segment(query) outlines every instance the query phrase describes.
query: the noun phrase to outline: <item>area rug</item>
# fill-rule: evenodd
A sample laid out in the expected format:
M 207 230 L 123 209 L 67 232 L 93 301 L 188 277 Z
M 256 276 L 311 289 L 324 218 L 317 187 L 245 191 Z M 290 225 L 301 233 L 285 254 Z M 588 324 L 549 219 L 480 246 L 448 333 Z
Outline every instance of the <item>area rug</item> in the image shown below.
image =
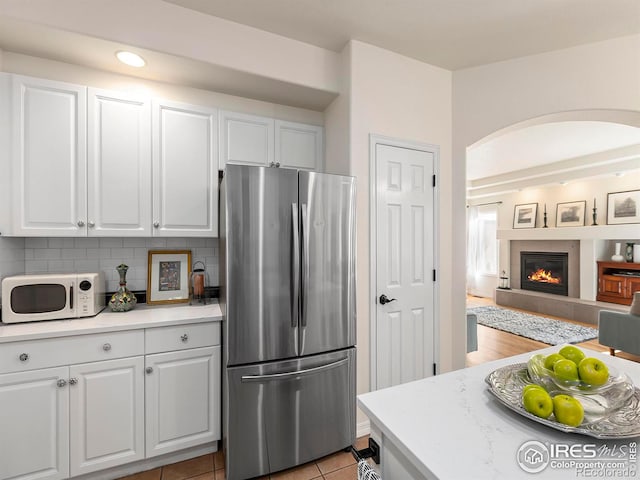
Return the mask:
M 467 309 L 467 313 L 476 313 L 478 324 L 497 329 L 551 345 L 558 345 L 566 343 L 577 343 L 597 338 L 598 330 L 593 328 L 521 312 L 494 306 L 481 306 Z

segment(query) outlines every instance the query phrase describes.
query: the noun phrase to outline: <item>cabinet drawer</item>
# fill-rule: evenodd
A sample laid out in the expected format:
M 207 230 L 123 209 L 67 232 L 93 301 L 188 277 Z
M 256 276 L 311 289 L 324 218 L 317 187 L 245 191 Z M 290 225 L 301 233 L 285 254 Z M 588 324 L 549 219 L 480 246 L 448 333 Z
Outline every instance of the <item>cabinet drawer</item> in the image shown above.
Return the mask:
M 220 344 L 220 322 L 212 322 L 214 323 L 190 324 L 175 326 L 151 328 L 145 330 L 145 354 L 155 353 L 218 345 Z
M 50 367 L 105 360 L 140 355 L 144 354 L 144 335 L 143 330 L 130 331 L 74 336 L 0 344 L 0 373 L 17 372 Z

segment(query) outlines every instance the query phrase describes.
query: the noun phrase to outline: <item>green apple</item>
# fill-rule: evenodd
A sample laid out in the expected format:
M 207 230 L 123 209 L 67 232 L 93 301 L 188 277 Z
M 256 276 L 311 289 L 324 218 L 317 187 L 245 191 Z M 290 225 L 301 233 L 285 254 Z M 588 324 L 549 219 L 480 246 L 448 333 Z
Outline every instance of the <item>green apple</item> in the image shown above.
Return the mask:
M 563 356 L 563 357 L 572 361 L 577 365 L 579 365 L 580 361 L 586 357 L 583 351 L 577 347 L 573 345 L 567 345 L 559 350 L 559 354 Z
M 575 427 L 582 423 L 584 416 L 584 410 L 582 404 L 572 396 L 563 394 L 560 394 L 553 397 L 553 412 L 557 421 L 560 423 L 570 426 Z
M 541 389 L 547 391 L 541 385 L 535 384 L 528 384 L 523 387 L 522 394 L 523 395 L 528 391 L 534 389 Z
M 532 414 L 545 419 L 549 417 L 553 411 L 553 401 L 550 395 L 542 388 L 532 388 L 523 393 L 522 399 L 525 410 Z
M 579 380 L 579 376 L 578 369 L 577 365 L 572 361 L 568 359 L 559 360 L 554 363 L 553 370 L 557 378 L 562 380 L 577 381 Z
M 582 382 L 595 386 L 599 386 L 605 384 L 609 377 L 609 372 L 606 364 L 599 359 L 591 357 L 587 357 L 582 360 L 578 366 L 578 371 L 580 379 Z
M 544 358 L 544 367 L 550 370 L 553 370 L 553 365 L 554 365 L 556 361 L 564 359 L 564 358 L 561 354 L 557 353 L 553 353 Z

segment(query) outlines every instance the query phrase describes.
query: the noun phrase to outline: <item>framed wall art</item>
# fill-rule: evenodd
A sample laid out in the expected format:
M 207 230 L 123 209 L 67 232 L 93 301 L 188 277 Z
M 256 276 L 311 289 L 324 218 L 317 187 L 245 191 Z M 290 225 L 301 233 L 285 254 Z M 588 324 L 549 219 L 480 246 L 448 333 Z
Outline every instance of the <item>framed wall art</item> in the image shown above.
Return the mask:
M 537 214 L 537 210 L 538 204 L 536 203 L 527 204 L 515 205 L 514 214 L 513 229 L 525 228 L 535 228 L 536 224 Z
M 576 201 L 572 202 L 557 203 L 556 216 L 556 227 L 565 227 L 584 226 L 585 224 L 586 201 Z
M 159 304 L 180 303 L 189 301 L 189 284 L 191 265 L 191 250 L 149 250 L 148 256 L 147 304 Z
M 625 224 L 640 223 L 640 189 L 631 191 L 608 193 L 607 200 L 607 224 L 612 225 Z

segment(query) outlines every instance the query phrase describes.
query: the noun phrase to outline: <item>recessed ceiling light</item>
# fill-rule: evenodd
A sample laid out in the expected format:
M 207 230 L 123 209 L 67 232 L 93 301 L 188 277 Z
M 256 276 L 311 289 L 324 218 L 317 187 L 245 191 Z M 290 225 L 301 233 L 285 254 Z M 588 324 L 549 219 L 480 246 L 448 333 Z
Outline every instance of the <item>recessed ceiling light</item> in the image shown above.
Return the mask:
M 117 51 L 116 56 L 118 60 L 127 65 L 134 67 L 142 67 L 146 65 L 145 60 L 140 56 L 134 53 L 127 51 Z
M 568 181 L 560 181 L 559 184 L 563 186 L 567 185 L 568 183 Z
M 625 174 L 625 172 L 616 172 L 615 175 L 617 177 L 623 177 Z

